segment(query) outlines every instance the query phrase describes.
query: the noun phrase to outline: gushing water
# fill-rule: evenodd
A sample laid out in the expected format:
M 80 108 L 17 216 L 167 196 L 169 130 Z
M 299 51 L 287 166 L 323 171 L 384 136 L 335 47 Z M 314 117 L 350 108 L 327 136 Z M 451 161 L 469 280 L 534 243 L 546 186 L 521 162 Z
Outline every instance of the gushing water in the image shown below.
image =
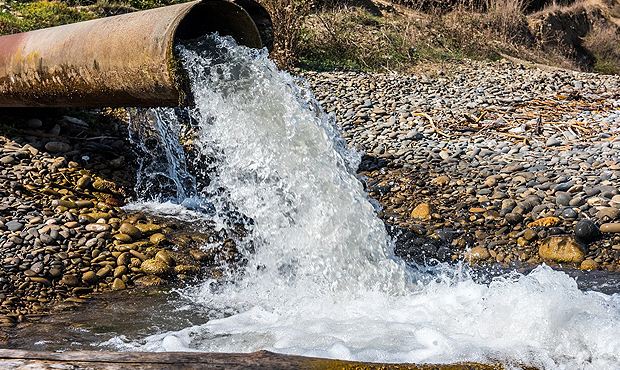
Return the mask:
M 132 206 L 203 218 L 223 226 L 242 221 L 250 235 L 239 243 L 248 263 L 229 276 L 229 283 L 219 284 L 209 280 L 183 293 L 213 317 L 208 323 L 174 332 L 156 333 L 137 342 L 118 337 L 109 342 L 122 348 L 158 351 L 181 350 L 248 352 L 263 349 L 287 353 L 372 361 L 411 362 L 500 361 L 506 363 L 524 363 L 550 369 L 613 369 L 620 365 L 620 296 L 580 291 L 572 278 L 543 266 L 526 275 L 515 274 L 494 279 L 490 284 L 478 284 L 455 267 L 439 266 L 431 272 L 410 268 L 392 254 L 392 243 L 355 174 L 360 156 L 347 149 L 332 119 L 321 110 L 309 91 L 287 74 L 279 71 L 263 52 L 239 47 L 230 39 L 213 36 L 178 49 L 192 84 L 196 107 L 181 115 L 165 108 L 144 112 L 156 126 L 150 133 L 140 132 L 134 138 L 146 152 L 155 152 L 155 160 L 145 160 L 137 189 L 143 201 Z

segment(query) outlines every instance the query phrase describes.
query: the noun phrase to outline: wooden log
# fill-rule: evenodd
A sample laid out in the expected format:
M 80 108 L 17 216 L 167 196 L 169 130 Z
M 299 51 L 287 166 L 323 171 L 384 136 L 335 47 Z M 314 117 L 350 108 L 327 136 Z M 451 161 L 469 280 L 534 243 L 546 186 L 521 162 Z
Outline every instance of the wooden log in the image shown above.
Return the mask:
M 505 368 L 499 364 L 491 365 L 467 363 L 440 365 L 386 364 L 356 362 L 280 354 L 264 351 L 244 354 L 240 353 L 165 352 L 150 353 L 138 352 L 102 352 L 90 351 L 68 352 L 46 352 L 0 349 L 0 369 L 27 369 L 31 370 L 46 369 L 66 370 L 97 369 L 113 370 L 122 369 L 141 369 L 150 370 L 173 369 L 324 369 L 336 369 L 427 370 L 500 370 Z

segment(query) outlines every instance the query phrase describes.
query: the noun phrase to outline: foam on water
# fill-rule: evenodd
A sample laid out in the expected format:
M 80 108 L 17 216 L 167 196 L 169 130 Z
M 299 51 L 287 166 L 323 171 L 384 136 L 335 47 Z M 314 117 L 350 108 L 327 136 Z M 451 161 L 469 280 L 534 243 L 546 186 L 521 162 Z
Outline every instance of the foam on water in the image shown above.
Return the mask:
M 159 142 L 172 147 L 161 150 L 160 160 L 167 166 L 164 172 L 151 167 L 148 173 L 164 173 L 169 179 L 165 196 L 143 196 L 148 202 L 133 205 L 157 212 L 202 215 L 224 226 L 231 213 L 243 216 L 250 236 L 239 243 L 248 263 L 239 271 L 230 272 L 230 283 L 220 284 L 210 280 L 182 292 L 199 307 L 213 314 L 211 322 L 174 332 L 167 332 L 132 341 L 120 336 L 106 343 L 130 350 L 171 351 L 185 350 L 246 352 L 263 349 L 286 353 L 371 361 L 408 362 L 501 361 L 505 363 L 525 363 L 551 369 L 613 369 L 620 363 L 620 296 L 580 291 L 571 277 L 543 266 L 526 275 L 515 274 L 495 279 L 489 284 L 478 284 L 458 267 L 440 266 L 431 270 L 410 268 L 393 255 L 391 241 L 354 172 L 360 157 L 347 149 L 331 117 L 324 113 L 308 91 L 267 59 L 266 53 L 235 46 L 234 41 L 213 36 L 179 51 L 191 81 L 197 108 L 190 110 L 188 126 L 194 129 L 188 157 L 177 139 L 183 135 L 181 119 L 174 118 L 170 110 L 157 110 L 150 115 L 165 118 L 158 121 Z M 150 178 L 141 189 L 153 189 Z

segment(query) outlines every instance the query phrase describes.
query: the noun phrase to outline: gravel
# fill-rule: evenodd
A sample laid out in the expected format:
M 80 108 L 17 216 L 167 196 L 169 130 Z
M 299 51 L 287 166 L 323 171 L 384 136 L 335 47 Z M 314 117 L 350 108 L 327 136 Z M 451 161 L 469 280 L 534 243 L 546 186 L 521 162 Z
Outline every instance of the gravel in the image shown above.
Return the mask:
M 522 264 L 557 263 L 563 259 L 544 260 L 539 252 L 543 239 L 550 235 L 564 235 L 572 240 L 578 237 L 586 262 L 583 266 L 620 271 L 620 234 L 593 232 L 603 223 L 620 222 L 620 179 L 620 77 L 564 71 L 531 68 L 505 61 L 495 62 L 466 62 L 445 67 L 444 71 L 409 75 L 342 72 L 317 73 L 308 72 L 303 75 L 325 109 L 333 114 L 347 142 L 364 154 L 360 169 L 370 194 L 382 205 L 381 215 L 397 237 L 397 253 L 416 261 L 420 247 L 404 240 L 414 238 L 440 242 L 451 249 L 449 254 L 430 256 L 445 260 L 469 259 L 472 263 L 498 262 L 507 265 Z M 412 212 L 419 204 L 428 204 L 433 211 L 428 220 L 410 217 Z M 543 218 L 558 219 L 546 226 L 528 227 L 530 223 Z M 579 267 L 578 260 L 564 265 Z M 587 227 L 579 223 L 588 219 Z

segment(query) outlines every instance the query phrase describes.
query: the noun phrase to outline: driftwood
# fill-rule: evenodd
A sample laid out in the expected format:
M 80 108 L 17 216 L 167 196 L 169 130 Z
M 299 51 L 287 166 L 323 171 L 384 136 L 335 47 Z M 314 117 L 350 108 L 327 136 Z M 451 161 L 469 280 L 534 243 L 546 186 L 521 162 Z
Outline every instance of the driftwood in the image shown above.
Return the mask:
M 91 369 L 143 369 L 147 370 L 158 369 L 361 369 L 379 369 L 383 370 L 394 369 L 427 370 L 499 370 L 504 368 L 500 365 L 489 365 L 469 363 L 444 365 L 383 364 L 365 363 L 278 354 L 266 351 L 242 354 L 183 352 L 167 352 L 153 353 L 131 352 L 101 352 L 87 351 L 54 353 L 56 352 L 40 352 L 17 350 L 6 350 L 0 349 L 0 369 L 27 369 L 31 370 L 44 369 L 66 370 Z

